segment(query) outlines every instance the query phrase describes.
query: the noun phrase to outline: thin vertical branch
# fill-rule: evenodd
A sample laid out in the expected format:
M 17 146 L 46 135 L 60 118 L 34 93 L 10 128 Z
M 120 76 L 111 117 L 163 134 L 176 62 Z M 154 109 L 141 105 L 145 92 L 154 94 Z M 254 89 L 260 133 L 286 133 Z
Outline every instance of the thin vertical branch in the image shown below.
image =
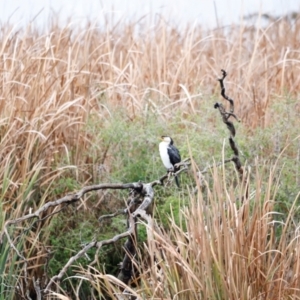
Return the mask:
M 227 75 L 226 71 L 222 69 L 221 71 L 222 73 L 222 77 L 217 80 L 220 82 L 221 94 L 224 99 L 228 101 L 230 105 L 229 112 L 227 112 L 222 104 L 223 103 L 215 103 L 214 108 L 219 110 L 220 113 L 223 121 L 226 125 L 230 133 L 229 139 L 229 143 L 234 155 L 231 159 L 231 160 L 235 165 L 236 170 L 237 170 L 239 175 L 240 181 L 245 183 L 247 185 L 246 187 L 246 191 L 245 195 L 247 199 L 248 197 L 248 187 L 245 174 L 245 171 L 240 160 L 239 151 L 234 139 L 236 134 L 235 126 L 234 126 L 233 122 L 229 121 L 229 117 L 234 117 L 239 123 L 240 121 L 237 117 L 234 112 L 234 100 L 227 96 L 224 84 L 224 79 L 225 79 Z

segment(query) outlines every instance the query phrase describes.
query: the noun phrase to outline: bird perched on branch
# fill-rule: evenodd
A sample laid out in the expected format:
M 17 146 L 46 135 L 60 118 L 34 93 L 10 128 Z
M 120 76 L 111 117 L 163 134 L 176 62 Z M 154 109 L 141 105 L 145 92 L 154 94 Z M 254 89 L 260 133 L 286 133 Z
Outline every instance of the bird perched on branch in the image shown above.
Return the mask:
M 162 136 L 161 138 L 162 140 L 159 145 L 159 150 L 161 158 L 162 161 L 168 172 L 176 173 L 180 168 L 181 167 L 175 167 L 175 165 L 179 163 L 181 161 L 181 157 L 179 152 L 177 148 L 174 145 L 173 139 L 171 137 L 167 136 Z M 175 175 L 175 181 L 177 186 L 179 187 L 179 180 L 177 175 Z

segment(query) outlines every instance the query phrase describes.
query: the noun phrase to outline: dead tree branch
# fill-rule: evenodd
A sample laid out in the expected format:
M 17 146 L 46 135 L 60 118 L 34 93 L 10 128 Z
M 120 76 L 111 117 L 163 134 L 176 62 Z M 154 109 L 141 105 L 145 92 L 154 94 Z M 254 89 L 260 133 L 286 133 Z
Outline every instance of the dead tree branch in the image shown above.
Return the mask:
M 133 267 L 132 260 L 136 253 L 136 244 L 135 240 L 136 232 L 137 221 L 137 217 L 141 217 L 147 215 L 152 216 L 152 206 L 154 197 L 154 193 L 153 188 L 151 183 L 147 184 L 142 184 L 137 189 L 133 189 L 134 192 L 130 191 L 130 195 L 136 202 L 137 194 L 143 195 L 143 200 L 137 208 L 133 211 L 128 211 L 128 229 L 127 231 L 117 235 L 110 239 L 101 241 L 94 241 L 88 244 L 80 251 L 77 254 L 70 258 L 66 265 L 62 268 L 59 274 L 51 278 L 47 286 L 43 292 L 45 293 L 49 292 L 51 287 L 55 282 L 59 282 L 63 277 L 66 273 L 69 267 L 77 260 L 85 254 L 89 250 L 94 247 L 100 249 L 102 246 L 114 243 L 123 238 L 128 238 L 124 246 L 125 250 L 125 256 L 123 260 L 120 273 L 118 277 L 121 280 L 126 284 L 127 284 L 133 276 Z M 144 217 L 145 221 L 147 219 Z M 133 205 L 131 208 L 133 209 Z
M 229 142 L 229 143 L 234 155 L 233 156 L 229 161 L 233 162 L 238 173 L 241 181 L 245 181 L 245 173 L 244 169 L 240 160 L 239 151 L 237 145 L 234 140 L 234 138 L 236 134 L 235 126 L 234 126 L 233 122 L 229 121 L 229 117 L 234 117 L 239 123 L 240 121 L 237 117 L 234 112 L 234 103 L 233 99 L 232 99 L 226 95 L 225 91 L 224 80 L 225 79 L 227 75 L 226 71 L 222 69 L 221 71 L 222 73 L 222 77 L 217 80 L 220 82 L 221 92 L 222 97 L 229 102 L 230 106 L 229 108 L 229 112 L 227 112 L 222 104 L 223 103 L 215 103 L 214 108 L 219 110 L 220 113 L 223 121 L 226 125 L 230 133 Z
M 38 290 L 44 295 L 50 292 L 53 285 L 60 282 L 67 271 L 72 265 L 76 261 L 87 253 L 92 248 L 97 248 L 96 255 L 103 246 L 114 243 L 123 238 L 128 238 L 124 245 L 125 255 L 120 270 L 119 279 L 127 284 L 133 276 L 133 259 L 136 254 L 136 230 L 138 217 L 144 219 L 148 224 L 152 224 L 152 214 L 154 195 L 153 187 L 157 185 L 163 185 L 166 179 L 171 180 L 169 174 L 165 174 L 158 179 L 150 183 L 134 182 L 136 183 L 103 184 L 88 186 L 84 187 L 76 193 L 67 195 L 55 201 L 48 202 L 35 211 L 13 220 L 7 220 L 4 225 L 0 235 L 0 243 L 3 243 L 5 237 L 11 247 L 24 263 L 26 282 L 27 284 L 27 259 L 19 252 L 10 236 L 8 227 L 29 220 L 35 220 L 39 222 L 57 213 L 61 212 L 63 208 L 80 200 L 86 194 L 90 192 L 105 189 L 125 189 L 129 190 L 129 195 L 127 203 L 127 208 L 108 215 L 102 216 L 99 219 L 100 222 L 107 218 L 111 218 L 121 214 L 127 215 L 127 220 L 128 226 L 127 231 L 116 235 L 110 239 L 99 241 L 94 240 L 87 244 L 66 263 L 59 273 L 51 278 L 44 289 L 38 286 Z M 186 171 L 190 163 L 188 158 L 177 165 L 183 167 L 175 173 L 177 175 Z M 59 208 L 58 210 L 47 215 L 43 216 L 50 208 Z M 96 256 L 92 263 L 96 262 Z

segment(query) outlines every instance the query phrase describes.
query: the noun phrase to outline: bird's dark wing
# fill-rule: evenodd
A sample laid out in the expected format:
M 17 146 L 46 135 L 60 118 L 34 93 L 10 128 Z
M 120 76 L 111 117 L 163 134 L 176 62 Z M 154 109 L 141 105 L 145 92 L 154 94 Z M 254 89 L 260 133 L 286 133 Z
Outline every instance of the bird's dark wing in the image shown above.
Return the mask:
M 171 164 L 174 165 L 180 162 L 181 161 L 181 157 L 179 152 L 177 148 L 175 146 L 171 145 L 168 148 L 168 153 L 170 160 Z

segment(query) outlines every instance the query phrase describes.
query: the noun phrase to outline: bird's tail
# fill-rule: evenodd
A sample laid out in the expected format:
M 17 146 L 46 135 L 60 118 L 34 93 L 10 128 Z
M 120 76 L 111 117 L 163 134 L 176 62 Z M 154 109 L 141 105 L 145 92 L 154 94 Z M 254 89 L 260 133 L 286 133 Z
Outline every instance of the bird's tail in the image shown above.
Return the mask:
M 178 188 L 180 188 L 179 179 L 178 175 L 175 175 L 175 182 Z
M 175 175 L 175 182 L 178 188 L 180 188 L 179 178 L 178 175 Z M 174 173 L 176 173 L 179 169 L 180 168 L 175 168 Z

